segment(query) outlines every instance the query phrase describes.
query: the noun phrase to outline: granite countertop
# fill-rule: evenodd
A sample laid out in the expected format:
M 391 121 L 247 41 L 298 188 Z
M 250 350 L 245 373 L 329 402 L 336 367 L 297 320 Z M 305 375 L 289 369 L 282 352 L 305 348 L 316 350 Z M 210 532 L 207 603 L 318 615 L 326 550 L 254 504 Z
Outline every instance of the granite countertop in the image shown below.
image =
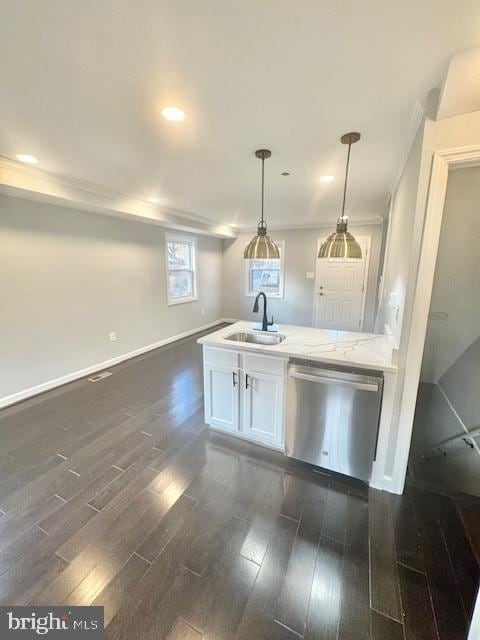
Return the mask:
M 237 351 L 260 352 L 266 355 L 288 358 L 300 358 L 332 364 L 352 365 L 361 368 L 395 372 L 397 368 L 392 362 L 392 352 L 395 347 L 393 340 L 390 336 L 376 334 L 327 330 L 291 325 L 280 325 L 277 333 L 286 336 L 285 340 L 277 345 L 266 345 L 225 340 L 226 336 L 237 332 L 250 331 L 258 333 L 252 329 L 254 323 L 241 321 L 198 339 L 199 344 L 232 349 Z

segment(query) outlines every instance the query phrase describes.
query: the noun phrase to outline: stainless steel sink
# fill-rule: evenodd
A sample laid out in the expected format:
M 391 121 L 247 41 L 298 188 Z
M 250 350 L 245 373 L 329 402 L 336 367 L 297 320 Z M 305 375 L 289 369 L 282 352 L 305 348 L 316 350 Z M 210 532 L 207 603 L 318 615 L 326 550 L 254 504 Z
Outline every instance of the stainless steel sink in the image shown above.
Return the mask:
M 279 344 L 285 340 L 286 336 L 278 334 L 273 334 L 271 335 L 263 332 L 261 333 L 237 332 L 225 337 L 226 341 L 227 340 L 238 342 L 242 342 L 266 345 L 275 345 Z

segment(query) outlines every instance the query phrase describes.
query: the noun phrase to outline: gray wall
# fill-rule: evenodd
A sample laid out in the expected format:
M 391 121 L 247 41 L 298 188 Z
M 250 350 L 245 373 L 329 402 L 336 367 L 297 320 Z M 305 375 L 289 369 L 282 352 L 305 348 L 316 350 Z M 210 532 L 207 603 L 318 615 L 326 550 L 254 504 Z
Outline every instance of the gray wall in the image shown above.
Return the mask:
M 316 263 L 317 239 L 328 235 L 332 230 L 332 227 L 312 229 L 286 230 L 272 231 L 271 236 L 277 240 L 285 240 L 285 290 L 283 299 L 268 299 L 269 316 L 273 313 L 275 320 L 281 323 L 311 326 L 313 313 L 314 287 L 314 280 L 306 279 L 306 272 L 315 272 Z M 234 241 L 224 240 L 224 315 L 231 318 L 246 319 L 255 319 L 257 315 L 252 313 L 253 299 L 245 296 L 245 267 L 243 259 L 243 252 L 245 245 L 255 233 L 241 233 Z M 373 329 L 376 303 L 378 276 L 382 239 L 382 224 L 363 226 L 351 226 L 352 232 L 361 235 L 372 235 L 372 240 L 369 279 L 367 287 L 366 309 L 364 331 L 369 331 Z
M 480 288 L 478 284 L 480 257 L 478 250 L 478 240 L 480 236 L 480 166 L 452 171 L 449 175 L 434 282 L 423 362 L 421 380 L 414 425 L 413 451 L 415 455 L 445 439 L 465 432 L 461 422 L 470 430 L 480 426 Z
M 252 319 L 253 299 L 245 297 L 243 248 L 253 233 L 242 234 L 233 242 L 202 236 L 197 237 L 199 301 L 171 306 L 167 306 L 164 249 L 164 230 L 159 227 L 59 206 L 0 195 L 0 398 L 49 382 L 225 317 Z M 285 297 L 281 300 L 269 300 L 269 307 L 278 322 L 308 325 L 312 322 L 314 280 L 306 280 L 306 271 L 315 271 L 317 238 L 327 234 L 331 228 L 279 231 L 275 237 L 286 241 Z M 382 234 L 382 225 L 352 227 L 356 233 L 373 235 L 367 298 L 365 331 L 373 326 Z M 109 342 L 110 331 L 117 333 L 117 342 Z
M 386 244 L 382 292 L 375 329 L 383 334 L 385 325 L 389 326 L 399 346 L 401 341 L 403 321 L 413 248 L 412 243 L 412 235 L 414 231 L 416 206 L 423 137 L 423 127 L 420 127 L 410 151 L 409 156 L 398 185 L 392 198 Z
M 208 323 L 222 317 L 222 241 L 201 235 L 197 239 L 199 301 L 167 307 L 164 250 L 164 231 L 158 227 L 46 204 L 0 195 L 0 398 L 49 381 Z M 109 342 L 109 332 L 117 332 L 117 342 Z
M 422 381 L 435 383 L 480 335 L 480 289 L 478 280 L 480 269 L 479 241 L 480 237 L 480 166 L 451 171 L 449 175 L 433 289 L 421 376 Z

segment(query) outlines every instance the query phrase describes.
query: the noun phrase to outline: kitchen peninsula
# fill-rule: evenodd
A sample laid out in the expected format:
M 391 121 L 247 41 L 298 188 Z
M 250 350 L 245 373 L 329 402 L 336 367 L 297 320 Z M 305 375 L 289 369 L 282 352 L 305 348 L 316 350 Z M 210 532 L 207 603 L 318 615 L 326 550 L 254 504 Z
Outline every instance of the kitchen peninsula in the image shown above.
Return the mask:
M 326 330 L 290 325 L 281 325 L 276 332 L 254 331 L 252 323 L 241 321 L 198 339 L 203 346 L 205 398 L 205 420 L 212 428 L 291 454 L 288 450 L 289 426 L 288 414 L 292 412 L 292 395 L 298 392 L 291 390 L 292 366 L 298 367 L 297 377 L 309 380 L 313 377 L 300 371 L 308 371 L 308 366 L 324 367 L 326 371 L 320 380 L 329 384 L 334 373 L 345 380 L 333 380 L 338 386 L 346 387 L 348 376 L 360 376 L 371 384 L 378 379 L 382 410 L 375 428 L 371 470 L 368 479 L 371 486 L 388 490 L 388 482 L 385 478 L 385 465 L 392 417 L 393 395 L 397 367 L 395 361 L 396 349 L 392 338 L 387 335 Z M 355 411 L 353 411 L 352 424 L 348 428 L 359 441 L 348 444 L 355 449 L 362 446 L 363 438 L 361 428 L 355 429 Z M 355 385 L 358 399 L 359 389 L 367 389 L 369 384 Z M 316 412 L 324 412 L 322 405 L 314 407 Z M 383 401 L 380 393 L 383 385 Z

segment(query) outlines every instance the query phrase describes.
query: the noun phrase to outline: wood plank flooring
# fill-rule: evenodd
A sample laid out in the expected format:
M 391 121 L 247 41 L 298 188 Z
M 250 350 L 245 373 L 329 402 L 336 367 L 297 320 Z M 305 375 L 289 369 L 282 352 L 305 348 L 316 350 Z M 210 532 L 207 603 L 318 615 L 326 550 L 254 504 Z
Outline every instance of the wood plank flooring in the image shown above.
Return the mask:
M 134 638 L 163 640 L 464 640 L 479 580 L 480 538 L 479 503 L 409 488 L 402 497 L 369 490 L 358 482 L 337 475 L 315 472 L 310 466 L 289 460 L 280 454 L 207 430 L 203 420 L 202 354 L 194 336 L 112 368 L 113 375 L 95 383 L 83 379 L 0 412 L 0 604 L 60 604 L 105 606 L 106 638 L 120 640 Z

